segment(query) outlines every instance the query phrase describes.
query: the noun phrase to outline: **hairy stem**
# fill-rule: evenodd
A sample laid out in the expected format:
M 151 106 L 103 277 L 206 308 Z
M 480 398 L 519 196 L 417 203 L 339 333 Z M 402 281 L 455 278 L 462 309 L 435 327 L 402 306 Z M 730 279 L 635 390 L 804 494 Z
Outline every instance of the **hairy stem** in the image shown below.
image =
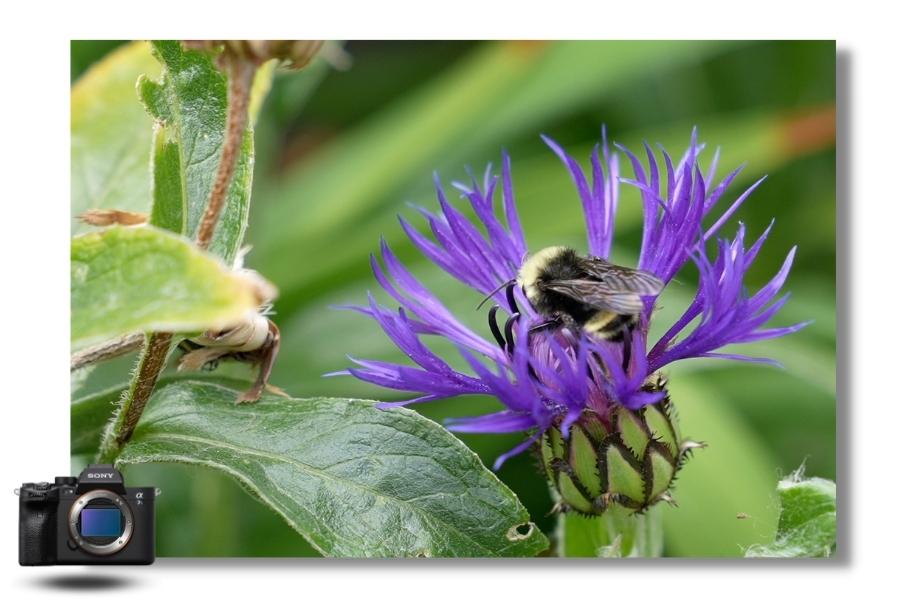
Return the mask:
M 121 404 L 114 419 L 105 433 L 98 457 L 100 463 L 112 463 L 132 434 L 145 407 L 166 360 L 172 337 L 172 333 L 151 333 L 146 336 L 146 341 L 138 363 L 137 370 L 128 389 L 124 392 Z
M 196 245 L 205 251 L 211 243 L 218 220 L 227 198 L 228 189 L 234 174 L 248 120 L 248 112 L 253 79 L 256 68 L 254 64 L 227 52 L 221 58 L 223 67 L 229 78 L 227 126 L 223 148 L 218 170 L 207 205 L 199 226 L 196 238 Z
M 75 371 L 86 366 L 99 362 L 112 359 L 117 357 L 139 349 L 142 347 L 145 335 L 138 333 L 125 336 L 94 346 L 85 349 L 75 353 L 71 357 L 70 371 Z
M 253 79 L 256 69 L 255 65 L 227 51 L 220 58 L 221 66 L 228 76 L 228 111 L 225 136 L 217 174 L 195 238 L 196 245 L 203 250 L 209 249 L 219 218 L 227 200 L 228 190 L 234 174 L 248 120 L 248 111 Z M 134 377 L 110 426 L 104 436 L 99 455 L 100 462 L 112 463 L 130 438 L 141 416 L 164 366 L 171 346 L 172 333 L 156 332 L 148 335 Z

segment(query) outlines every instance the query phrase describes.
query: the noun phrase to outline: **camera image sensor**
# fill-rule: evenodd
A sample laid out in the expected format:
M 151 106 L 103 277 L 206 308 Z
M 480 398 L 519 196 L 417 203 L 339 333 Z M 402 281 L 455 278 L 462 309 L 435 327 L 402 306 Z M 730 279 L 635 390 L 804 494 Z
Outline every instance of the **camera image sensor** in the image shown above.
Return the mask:
M 111 537 L 116 538 L 120 536 L 123 530 L 122 523 L 122 513 L 116 508 L 97 508 L 87 507 L 81 511 L 80 518 L 80 532 L 83 537 Z

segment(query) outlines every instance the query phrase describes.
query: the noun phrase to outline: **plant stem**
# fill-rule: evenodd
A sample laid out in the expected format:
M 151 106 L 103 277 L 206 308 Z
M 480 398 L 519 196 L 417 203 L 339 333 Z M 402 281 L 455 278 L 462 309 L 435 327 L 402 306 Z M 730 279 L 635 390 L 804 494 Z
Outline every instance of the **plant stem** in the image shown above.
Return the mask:
M 211 242 L 221 213 L 226 203 L 229 189 L 240 153 L 244 134 L 248 120 L 248 111 L 252 84 L 256 69 L 254 64 L 227 51 L 220 58 L 220 64 L 228 77 L 228 112 L 222 152 L 217 172 L 203 216 L 199 225 L 195 241 L 200 249 L 207 250 Z M 110 426 L 106 430 L 99 452 L 99 461 L 105 463 L 112 463 L 130 438 L 144 410 L 166 361 L 171 345 L 172 333 L 155 332 L 148 335 L 133 379 Z
M 114 419 L 106 431 L 101 446 L 98 459 L 102 463 L 112 463 L 130 437 L 144 409 L 166 360 L 172 337 L 171 333 L 151 333 L 146 336 L 146 341 L 138 363 L 137 370 L 129 387 L 123 395 L 122 401 Z
M 248 113 L 252 83 L 256 68 L 254 64 L 226 51 L 221 58 L 222 66 L 229 78 L 228 103 L 228 113 L 225 137 L 219 166 L 206 208 L 197 232 L 196 243 L 199 248 L 206 250 L 212 240 L 217 222 L 227 199 L 227 194 L 237 163 L 248 119 Z
M 121 337 L 99 345 L 90 347 L 73 354 L 71 358 L 70 370 L 74 371 L 94 363 L 115 358 L 141 348 L 143 344 L 145 335 L 138 333 Z
M 658 509 L 652 507 L 640 515 L 631 514 L 628 510 L 618 506 L 613 506 L 601 517 L 586 517 L 573 513 L 560 514 L 557 530 L 558 542 L 558 555 L 562 557 L 659 557 L 662 553 L 662 533 L 661 514 Z

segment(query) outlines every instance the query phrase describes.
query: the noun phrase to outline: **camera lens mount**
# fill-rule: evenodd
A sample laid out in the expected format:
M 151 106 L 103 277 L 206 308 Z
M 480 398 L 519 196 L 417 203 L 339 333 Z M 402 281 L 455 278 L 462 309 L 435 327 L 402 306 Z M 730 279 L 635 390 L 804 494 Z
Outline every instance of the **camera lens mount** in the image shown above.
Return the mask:
M 108 490 L 97 489 L 87 492 L 75 500 L 69 513 L 68 526 L 70 536 L 78 547 L 92 554 L 102 556 L 115 554 L 125 547 L 130 540 L 134 530 L 134 521 L 132 512 L 128 504 L 120 495 Z M 109 543 L 103 544 L 97 544 L 85 538 L 97 536 L 83 536 L 79 528 L 82 512 L 92 501 L 102 500 L 98 507 L 118 509 L 124 522 L 121 528 L 121 533 Z

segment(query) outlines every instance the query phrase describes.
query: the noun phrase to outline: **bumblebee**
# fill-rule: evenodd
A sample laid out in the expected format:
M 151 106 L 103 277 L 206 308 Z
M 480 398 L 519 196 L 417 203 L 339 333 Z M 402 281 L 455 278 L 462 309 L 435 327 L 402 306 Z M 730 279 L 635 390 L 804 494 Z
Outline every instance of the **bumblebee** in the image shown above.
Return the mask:
M 616 265 L 598 257 L 578 255 L 573 249 L 561 246 L 553 246 L 542 249 L 527 259 L 520 268 L 516 280 L 535 309 L 549 319 L 545 327 L 564 326 L 577 331 L 582 330 L 598 339 L 620 341 L 634 328 L 644 307 L 642 297 L 659 295 L 665 285 L 662 280 L 647 272 Z

